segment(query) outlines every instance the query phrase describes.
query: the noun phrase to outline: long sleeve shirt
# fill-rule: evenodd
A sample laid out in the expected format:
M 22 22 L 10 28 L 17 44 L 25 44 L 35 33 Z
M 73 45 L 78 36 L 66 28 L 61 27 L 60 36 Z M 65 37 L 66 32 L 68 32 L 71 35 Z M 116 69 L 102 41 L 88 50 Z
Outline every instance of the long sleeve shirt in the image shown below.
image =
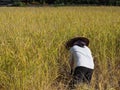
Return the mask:
M 94 69 L 94 64 L 92 55 L 90 49 L 86 46 L 82 47 L 75 45 L 74 46 L 70 48 L 71 56 L 70 62 L 74 63 L 73 64 L 73 69 L 74 69 L 78 66 L 82 66 L 87 68 Z

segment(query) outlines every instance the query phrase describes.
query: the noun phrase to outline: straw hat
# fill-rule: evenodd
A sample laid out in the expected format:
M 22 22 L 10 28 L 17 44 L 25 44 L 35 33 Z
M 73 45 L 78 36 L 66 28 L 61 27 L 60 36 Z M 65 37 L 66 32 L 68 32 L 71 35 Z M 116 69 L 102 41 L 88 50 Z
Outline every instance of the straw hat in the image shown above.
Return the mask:
M 75 42 L 79 40 L 85 43 L 87 47 L 89 44 L 89 39 L 88 39 L 84 37 L 76 37 L 74 38 L 73 38 L 67 41 L 65 45 L 66 49 L 68 49 L 73 46 Z

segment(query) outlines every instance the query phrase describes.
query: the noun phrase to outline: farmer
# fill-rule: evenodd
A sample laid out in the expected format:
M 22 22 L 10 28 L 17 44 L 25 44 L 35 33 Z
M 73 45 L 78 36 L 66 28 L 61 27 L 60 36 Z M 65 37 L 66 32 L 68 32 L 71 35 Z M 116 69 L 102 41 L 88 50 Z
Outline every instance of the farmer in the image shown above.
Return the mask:
M 70 85 L 71 88 L 75 88 L 75 85 L 81 83 L 85 83 L 89 84 L 91 80 L 93 72 L 94 66 L 93 57 L 92 57 L 90 49 L 88 48 L 89 42 L 89 40 L 87 38 L 83 37 L 76 37 L 72 39 L 70 39 L 70 40 L 66 42 L 66 48 L 70 50 L 70 52 L 71 56 L 70 61 L 71 72 L 73 73 L 72 76 L 73 74 L 73 79 L 71 80 Z

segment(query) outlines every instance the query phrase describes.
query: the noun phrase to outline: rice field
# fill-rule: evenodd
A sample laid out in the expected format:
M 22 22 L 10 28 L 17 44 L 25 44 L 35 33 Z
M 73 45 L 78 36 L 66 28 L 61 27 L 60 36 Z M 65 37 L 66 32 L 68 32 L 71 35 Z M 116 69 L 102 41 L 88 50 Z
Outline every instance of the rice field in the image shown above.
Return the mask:
M 31 7 L 22 8 L 10 7 L 1 7 L 0 10 L 0 90 L 67 90 L 67 86 L 69 81 L 71 77 L 69 76 L 70 68 L 68 61 L 69 61 L 69 52 L 65 49 L 64 45 L 67 40 L 73 37 L 82 36 L 86 37 L 90 39 L 90 48 L 92 52 L 94 59 L 95 64 L 95 68 L 90 87 L 87 85 L 82 85 L 78 86 L 77 90 L 120 90 L 120 7 L 102 7 L 104 6 L 98 7 L 85 6 L 83 7 L 37 7 L 39 8 Z

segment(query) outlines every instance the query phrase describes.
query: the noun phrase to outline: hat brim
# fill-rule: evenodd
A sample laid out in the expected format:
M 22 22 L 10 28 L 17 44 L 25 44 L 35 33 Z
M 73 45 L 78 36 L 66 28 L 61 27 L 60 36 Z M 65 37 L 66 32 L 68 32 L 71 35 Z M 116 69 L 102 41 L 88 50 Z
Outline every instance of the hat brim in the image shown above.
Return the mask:
M 74 38 L 73 38 L 67 41 L 65 45 L 66 49 L 68 49 L 72 47 L 76 41 L 80 40 L 81 41 L 85 42 L 87 47 L 89 44 L 89 39 L 88 39 L 84 37 L 76 37 Z

